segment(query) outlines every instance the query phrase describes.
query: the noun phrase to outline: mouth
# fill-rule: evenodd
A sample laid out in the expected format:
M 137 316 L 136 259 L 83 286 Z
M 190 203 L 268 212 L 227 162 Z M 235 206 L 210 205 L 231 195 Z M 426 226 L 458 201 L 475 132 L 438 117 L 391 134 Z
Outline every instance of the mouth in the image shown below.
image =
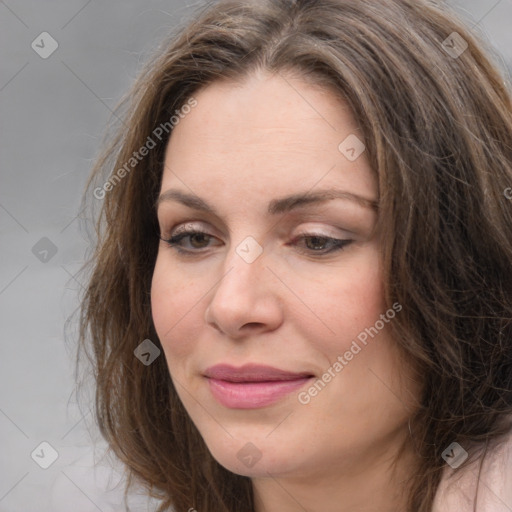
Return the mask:
M 267 366 L 255 365 L 247 365 L 238 368 L 227 365 L 217 365 L 206 370 L 204 375 L 208 381 L 209 387 L 212 394 L 220 404 L 226 407 L 236 409 L 252 409 L 264 407 L 277 402 L 308 383 L 315 376 L 310 372 L 292 372 Z

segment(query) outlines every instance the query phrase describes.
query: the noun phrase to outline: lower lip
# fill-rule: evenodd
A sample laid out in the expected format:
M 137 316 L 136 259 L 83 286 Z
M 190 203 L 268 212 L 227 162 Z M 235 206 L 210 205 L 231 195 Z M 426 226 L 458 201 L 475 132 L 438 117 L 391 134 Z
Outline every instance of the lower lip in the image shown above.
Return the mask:
M 251 409 L 263 407 L 270 405 L 278 401 L 282 398 L 305 385 L 312 378 L 308 377 L 293 380 L 281 381 L 238 383 L 210 378 L 208 378 L 210 389 L 214 397 L 225 407 L 237 409 Z

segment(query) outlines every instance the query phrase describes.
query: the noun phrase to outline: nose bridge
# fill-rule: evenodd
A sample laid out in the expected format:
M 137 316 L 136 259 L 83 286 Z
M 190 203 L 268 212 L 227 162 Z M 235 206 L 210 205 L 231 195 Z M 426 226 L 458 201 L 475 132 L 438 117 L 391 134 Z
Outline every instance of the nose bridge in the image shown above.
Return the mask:
M 240 242 L 231 248 L 226 258 L 224 267 L 225 271 L 217 289 L 217 293 L 221 288 L 240 293 L 247 297 L 251 291 L 249 288 L 257 285 L 264 278 L 263 274 L 268 271 L 265 267 L 265 256 L 263 248 L 252 236 L 247 236 Z
M 267 261 L 265 252 L 259 243 L 252 237 L 247 237 L 236 245 L 231 247 L 223 263 L 223 275 L 213 291 L 206 314 L 208 323 L 215 324 L 218 329 L 234 337 L 239 335 L 239 329 L 246 324 L 265 326 L 269 328 L 279 324 L 280 312 L 276 301 L 272 300 L 273 292 L 271 284 L 268 280 L 271 274 L 266 267 Z

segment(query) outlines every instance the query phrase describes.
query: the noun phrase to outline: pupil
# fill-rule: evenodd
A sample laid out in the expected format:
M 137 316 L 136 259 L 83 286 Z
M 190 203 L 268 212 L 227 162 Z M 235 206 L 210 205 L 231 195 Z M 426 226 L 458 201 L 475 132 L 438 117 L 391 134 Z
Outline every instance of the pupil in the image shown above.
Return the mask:
M 310 244 L 314 246 L 309 248 L 319 249 L 322 249 L 325 242 L 323 242 L 323 238 L 315 236 L 316 237 L 310 237 L 310 240 L 314 243 Z M 318 242 L 319 240 L 319 243 L 315 243 L 315 241 Z
M 194 241 L 194 239 L 201 239 L 202 237 L 203 241 L 203 242 L 207 242 L 207 241 L 204 234 L 195 234 L 191 236 L 191 241 L 193 246 L 195 246 Z M 199 240 L 199 244 L 197 245 L 201 246 L 201 240 Z

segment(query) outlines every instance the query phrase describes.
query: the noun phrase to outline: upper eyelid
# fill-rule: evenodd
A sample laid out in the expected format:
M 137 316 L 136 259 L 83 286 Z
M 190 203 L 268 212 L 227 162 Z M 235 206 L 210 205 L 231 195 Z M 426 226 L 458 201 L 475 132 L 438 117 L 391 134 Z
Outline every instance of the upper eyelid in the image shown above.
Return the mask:
M 299 230 L 298 234 L 297 232 L 290 236 L 294 240 L 300 238 L 315 237 L 333 240 L 353 240 L 356 235 L 345 230 L 345 234 L 335 234 L 325 233 L 320 230 L 316 230 L 313 228 Z M 185 238 L 196 233 L 203 234 L 212 238 L 218 239 L 218 237 L 207 230 L 203 230 L 202 228 L 197 228 L 193 226 L 189 226 L 188 228 L 174 230 L 164 237 L 160 235 L 159 238 L 165 241 L 175 237 L 183 236 Z
M 315 231 L 319 230 L 328 231 L 321 236 L 330 236 L 334 237 L 343 236 L 371 236 L 377 225 L 365 215 L 353 219 L 351 212 L 347 218 L 341 213 L 326 211 L 321 207 L 320 211 L 308 212 L 292 212 L 279 222 L 272 224 L 272 228 L 277 225 L 279 230 L 290 232 L 294 228 L 303 224 L 321 224 L 325 226 L 323 229 L 318 227 L 301 228 L 302 231 Z M 161 232 L 165 231 L 169 234 L 177 229 L 184 230 L 183 226 L 190 226 L 194 229 L 207 232 L 213 236 L 230 236 L 234 232 L 222 220 L 207 213 L 199 213 L 193 214 L 168 210 L 157 217 Z M 266 235 L 270 230 L 265 230 Z M 330 229 L 334 232 L 329 233 Z

